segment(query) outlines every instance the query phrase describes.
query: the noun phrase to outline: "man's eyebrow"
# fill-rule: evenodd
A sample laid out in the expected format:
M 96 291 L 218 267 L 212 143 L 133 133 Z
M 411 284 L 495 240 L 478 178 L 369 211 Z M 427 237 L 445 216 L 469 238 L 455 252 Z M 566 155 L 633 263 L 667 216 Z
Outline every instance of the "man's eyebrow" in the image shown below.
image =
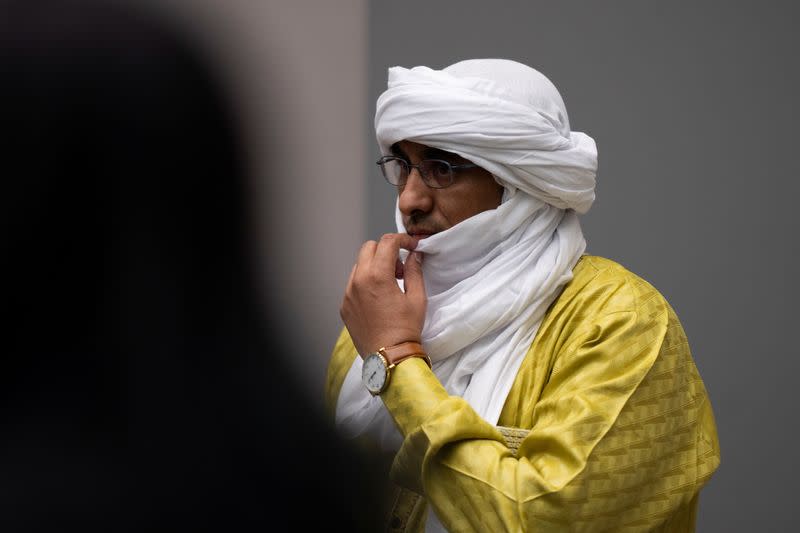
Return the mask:
M 427 159 L 433 159 L 456 160 L 460 160 L 465 159 L 457 154 L 440 149 L 431 147 L 427 147 L 423 153 L 423 157 Z
M 400 147 L 398 143 L 395 143 L 391 145 L 390 149 L 393 155 L 400 158 L 407 159 L 407 156 Z

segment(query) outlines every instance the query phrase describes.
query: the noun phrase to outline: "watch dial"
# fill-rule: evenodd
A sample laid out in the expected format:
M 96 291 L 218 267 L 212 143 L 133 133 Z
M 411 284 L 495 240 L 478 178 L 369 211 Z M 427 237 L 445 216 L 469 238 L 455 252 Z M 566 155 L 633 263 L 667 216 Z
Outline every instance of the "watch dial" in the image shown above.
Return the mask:
M 385 366 L 379 355 L 375 354 L 372 354 L 365 359 L 362 368 L 362 378 L 365 385 L 369 391 L 375 393 L 380 392 L 384 384 L 386 376 L 386 371 Z

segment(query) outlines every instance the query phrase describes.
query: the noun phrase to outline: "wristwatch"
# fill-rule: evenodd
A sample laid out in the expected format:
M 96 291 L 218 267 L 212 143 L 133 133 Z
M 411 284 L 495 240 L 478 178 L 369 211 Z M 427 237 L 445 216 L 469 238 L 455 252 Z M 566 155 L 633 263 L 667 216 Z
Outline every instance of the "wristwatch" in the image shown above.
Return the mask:
M 365 357 L 362 368 L 362 380 L 368 391 L 374 396 L 384 391 L 388 385 L 391 371 L 394 367 L 402 361 L 412 357 L 420 357 L 431 367 L 431 360 L 423 350 L 421 344 L 409 341 L 390 347 L 383 347 Z

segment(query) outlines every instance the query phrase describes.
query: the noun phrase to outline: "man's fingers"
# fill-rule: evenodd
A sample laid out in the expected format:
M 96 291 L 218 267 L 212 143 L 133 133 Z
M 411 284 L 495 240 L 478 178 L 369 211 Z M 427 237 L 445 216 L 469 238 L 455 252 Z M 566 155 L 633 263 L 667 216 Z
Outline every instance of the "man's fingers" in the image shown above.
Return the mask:
M 375 254 L 375 251 L 378 245 L 378 243 L 374 241 L 366 241 L 361 247 L 358 254 L 356 261 L 356 265 L 366 265 L 370 263 Z
M 408 257 L 404 265 L 404 287 L 406 295 L 413 300 L 420 300 L 424 301 L 426 297 L 421 261 L 422 263 L 423 254 L 419 252 L 411 252 Z
M 354 279 L 358 264 L 354 264 L 351 270 L 347 283 L 348 284 L 345 286 L 349 288 L 352 284 Z
M 378 268 L 390 271 L 394 266 L 398 258 L 400 249 L 412 250 L 416 247 L 417 241 L 416 239 L 407 234 L 386 234 L 381 237 L 374 254 L 374 259 Z

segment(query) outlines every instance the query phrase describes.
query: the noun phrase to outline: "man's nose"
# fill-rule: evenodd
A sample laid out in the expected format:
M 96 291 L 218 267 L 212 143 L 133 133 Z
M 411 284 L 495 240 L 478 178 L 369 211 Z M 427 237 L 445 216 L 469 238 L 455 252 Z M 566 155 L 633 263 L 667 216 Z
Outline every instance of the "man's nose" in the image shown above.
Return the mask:
M 416 212 L 429 212 L 433 207 L 433 190 L 425 184 L 419 171 L 417 168 L 412 168 L 409 174 L 405 184 L 398 192 L 399 198 L 399 210 L 405 215 L 410 215 Z

